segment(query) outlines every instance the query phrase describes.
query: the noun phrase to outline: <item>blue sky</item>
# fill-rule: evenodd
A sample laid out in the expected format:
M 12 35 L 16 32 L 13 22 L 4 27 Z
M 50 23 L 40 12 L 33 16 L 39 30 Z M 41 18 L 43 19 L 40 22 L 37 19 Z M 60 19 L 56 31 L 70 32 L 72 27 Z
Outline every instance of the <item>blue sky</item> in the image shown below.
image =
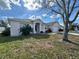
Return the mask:
M 11 17 L 20 18 L 24 18 L 25 19 L 29 18 L 33 16 L 40 17 L 42 18 L 44 22 L 50 22 L 55 20 L 53 19 L 52 21 L 52 18 L 50 16 L 53 14 L 49 15 L 51 14 L 46 15 L 45 13 L 48 11 L 46 9 L 42 9 L 34 10 L 27 10 L 29 9 L 22 7 L 24 6 L 19 6 L 12 4 L 12 9 L 10 10 L 0 10 L 0 18 Z M 45 10 L 46 10 L 46 11 L 45 12 Z
M 19 18 L 26 19 L 36 17 L 40 18 L 45 22 L 58 21 L 61 23 L 62 23 L 62 22 L 61 18 L 54 18 L 54 17 L 51 13 L 47 14 L 48 12 L 48 10 L 44 8 L 40 8 L 35 10 L 29 10 L 26 8 L 25 8 L 23 4 L 24 4 L 24 1 L 23 0 L 19 0 L 19 2 L 21 5 L 20 7 L 18 3 L 18 5 L 14 3 L 11 3 L 11 9 L 10 10 L 6 10 L 0 9 L 0 18 L 4 18 L 8 17 L 6 18 L 11 17 Z M 75 22 L 79 22 L 78 20 Z M 29 1 L 30 1 L 31 0 L 29 0 Z M 74 10 L 74 12 L 75 12 L 75 11 Z M 71 18 L 72 18 L 72 17 L 71 16 Z

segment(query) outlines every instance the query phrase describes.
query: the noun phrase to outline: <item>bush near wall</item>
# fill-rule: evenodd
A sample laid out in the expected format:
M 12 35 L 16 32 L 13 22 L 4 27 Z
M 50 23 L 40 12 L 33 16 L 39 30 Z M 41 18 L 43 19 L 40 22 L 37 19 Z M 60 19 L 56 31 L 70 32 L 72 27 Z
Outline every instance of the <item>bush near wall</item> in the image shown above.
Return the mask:
M 50 28 L 44 32 L 48 33 L 51 33 L 52 31 Z
M 59 31 L 59 32 L 63 32 L 65 30 L 60 28 Z
M 26 25 L 20 28 L 20 33 L 21 31 L 22 35 L 29 35 L 31 31 L 32 33 L 33 30 L 30 25 Z
M 0 34 L 3 36 L 10 36 L 10 28 L 5 28 L 5 30 Z

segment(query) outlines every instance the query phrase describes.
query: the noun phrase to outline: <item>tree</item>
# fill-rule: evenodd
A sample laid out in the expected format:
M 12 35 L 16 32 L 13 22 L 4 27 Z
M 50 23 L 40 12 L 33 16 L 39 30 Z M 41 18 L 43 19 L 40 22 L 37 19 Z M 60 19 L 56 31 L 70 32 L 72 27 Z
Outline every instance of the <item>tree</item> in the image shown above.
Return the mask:
M 52 14 L 55 14 L 56 15 L 58 14 L 61 15 L 65 27 L 64 27 L 64 37 L 63 38 L 64 41 L 68 41 L 68 32 L 69 32 L 69 29 L 71 25 L 77 19 L 79 13 L 79 0 L 47 0 L 48 3 L 47 4 L 45 4 L 47 7 L 44 7 L 48 9 L 52 12 Z M 73 16 L 74 18 L 71 18 L 71 16 Z M 74 11 L 76 11 L 74 12 Z M 72 15 L 72 14 L 74 14 Z M 73 15 L 74 15 L 74 16 Z
M 20 33 L 21 31 L 22 35 L 29 35 L 31 31 L 32 33 L 33 30 L 29 24 L 26 25 L 20 28 Z
M 0 26 L 4 26 L 3 27 L 7 28 L 7 22 L 6 22 L 3 20 L 1 20 L 1 22 Z

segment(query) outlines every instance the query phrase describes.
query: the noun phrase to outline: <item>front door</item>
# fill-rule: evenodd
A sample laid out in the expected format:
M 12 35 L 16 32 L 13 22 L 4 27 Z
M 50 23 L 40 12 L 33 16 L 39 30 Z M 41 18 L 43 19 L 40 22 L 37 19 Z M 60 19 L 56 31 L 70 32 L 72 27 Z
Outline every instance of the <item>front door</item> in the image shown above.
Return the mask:
M 36 33 L 40 33 L 40 23 L 36 23 L 35 25 L 35 29 Z

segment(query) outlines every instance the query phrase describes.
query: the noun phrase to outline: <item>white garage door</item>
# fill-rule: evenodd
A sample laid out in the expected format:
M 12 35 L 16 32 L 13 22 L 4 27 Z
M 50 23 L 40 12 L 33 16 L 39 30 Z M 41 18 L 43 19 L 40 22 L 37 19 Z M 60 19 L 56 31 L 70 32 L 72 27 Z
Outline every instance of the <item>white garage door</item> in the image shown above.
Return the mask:
M 11 32 L 11 36 L 19 36 L 20 34 L 20 23 L 18 22 L 11 22 L 11 26 L 10 30 Z
M 52 27 L 51 30 L 52 28 L 52 32 L 58 32 L 59 28 L 57 27 Z

